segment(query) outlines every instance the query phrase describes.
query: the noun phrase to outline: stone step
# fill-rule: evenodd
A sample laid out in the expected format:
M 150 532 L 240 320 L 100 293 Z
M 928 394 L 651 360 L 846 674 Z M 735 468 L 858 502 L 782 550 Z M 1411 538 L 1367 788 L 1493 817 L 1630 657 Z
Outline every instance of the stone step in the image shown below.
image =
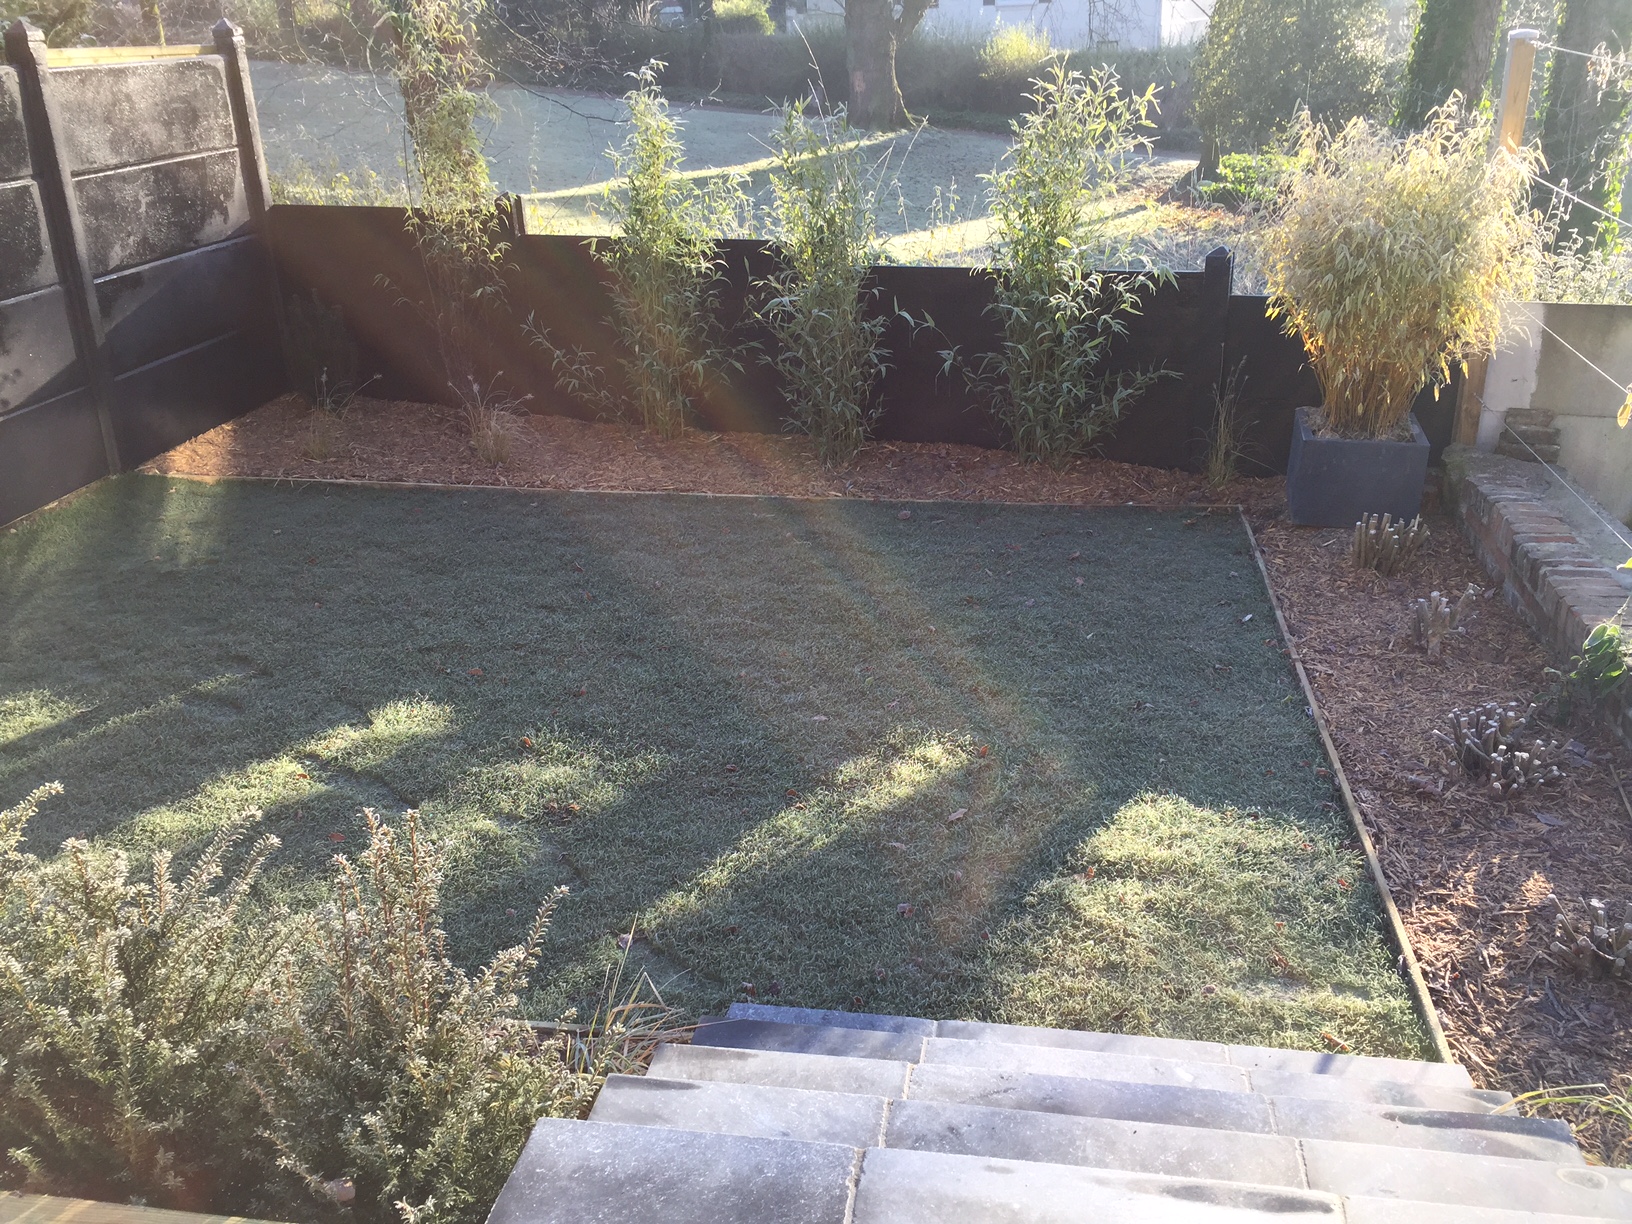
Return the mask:
M 666 1043 L 656 1048 L 648 1073 L 672 1079 L 780 1085 L 787 1087 L 895 1098 L 903 1095 L 910 1066 L 908 1062 L 764 1050 Z
M 1508 1094 L 1410 1084 L 1364 1077 L 1283 1071 L 1251 1071 L 1226 1064 L 1172 1060 L 1035 1045 L 1019 1045 L 911 1035 L 867 1029 L 839 1029 L 757 1020 L 705 1019 L 694 1033 L 693 1044 L 970 1066 L 1031 1073 L 1073 1075 L 1229 1091 L 1348 1100 L 1404 1107 L 1483 1113 L 1511 1098 Z
M 1255 1072 L 1220 1064 L 1182 1062 L 1078 1050 L 959 1041 L 955 1039 L 925 1038 L 922 1064 L 944 1064 L 1037 1074 L 1068 1075 L 1270 1095 L 1345 1100 L 1374 1104 L 1483 1113 L 1507 1100 L 1506 1094 L 1485 1093 L 1475 1089 L 1441 1088 L 1366 1078 L 1275 1071 Z
M 1586 1224 L 1592 1217 L 1438 1203 L 1434 1204 L 1361 1196 L 1349 1196 L 1343 1201 L 1347 1224 Z
M 918 1018 L 870 1013 L 800 1008 L 758 1003 L 732 1003 L 726 1014 L 727 1019 L 747 1019 L 789 1024 L 803 1024 L 834 1028 L 854 1028 L 901 1033 L 923 1037 L 936 1035 L 937 1021 Z
M 1341 1201 L 1335 1196 L 1277 1187 L 1263 1187 L 901 1149 L 875 1148 L 864 1154 L 852 1224 L 1214 1224 L 1337 1224 L 1341 1219 Z
M 1577 1158 L 1568 1164 L 1461 1153 L 1124 1122 L 908 1099 L 891 1107 L 883 1146 L 1222 1181 L 1314 1189 L 1340 1195 L 1390 1193 L 1403 1198 L 1502 1207 L 1529 1202 L 1535 1209 L 1603 1216 L 1632 1215 L 1632 1194 L 1622 1195 Z
M 928 1021 L 915 1018 L 737 1003 L 730 1007 L 727 1018 L 827 1027 L 863 1028 L 921 1036 L 1064 1048 L 1147 1056 L 1173 1060 L 1223 1063 L 1251 1070 L 1271 1070 L 1313 1074 L 1352 1075 L 1402 1082 L 1464 1088 L 1473 1087 L 1467 1070 L 1457 1064 L 1232 1045 L 1211 1042 L 964 1021 Z
M 1074 1077 L 990 1071 L 986 1069 L 928 1064 L 914 1068 L 907 1096 L 914 1099 L 1212 1129 L 1317 1138 L 1574 1163 L 1582 1160 L 1566 1123 L 1477 1112 L 1411 1109 L 1346 1101 L 1313 1100 Z
M 1585 1216 L 1603 1219 L 1632 1219 L 1632 1171 L 1592 1168 L 1579 1163 L 1553 1164 L 1540 1161 L 1449 1153 L 1412 1148 L 1390 1148 L 1386 1160 L 1379 1160 L 1377 1146 L 1310 1139 L 1300 1141 L 1309 1188 L 1341 1194 L 1530 1212 Z
M 853 1028 L 832 1028 L 746 1019 L 716 1019 L 704 1017 L 691 1038 L 694 1045 L 709 1045 L 914 1062 L 919 1059 L 925 1038 L 887 1031 Z
M 487 1224 L 644 1224 L 658 1219 L 667 1224 L 845 1224 L 858 1152 L 849 1146 L 671 1130 L 654 1127 L 546 1118 L 538 1122 L 488 1217 Z
M 1303 1138 L 1425 1149 L 1579 1165 L 1585 1163 L 1568 1124 L 1558 1120 L 1509 1115 L 1357 1104 L 1353 1102 L 1290 1097 L 1266 1098 L 1273 1115 L 1275 1133 Z
M 1189 1178 L 1302 1188 L 1303 1180 L 1297 1140 L 1285 1137 L 907 1099 L 891 1104 L 882 1147 L 1079 1166 Z
M 615 1075 L 608 1077 L 589 1116 L 590 1121 L 651 1126 L 724 1134 L 841 1144 L 858 1149 L 878 1145 L 883 1134 L 886 1099 L 882 1097 L 766 1085 L 668 1079 L 652 1075 L 638 1077 Z

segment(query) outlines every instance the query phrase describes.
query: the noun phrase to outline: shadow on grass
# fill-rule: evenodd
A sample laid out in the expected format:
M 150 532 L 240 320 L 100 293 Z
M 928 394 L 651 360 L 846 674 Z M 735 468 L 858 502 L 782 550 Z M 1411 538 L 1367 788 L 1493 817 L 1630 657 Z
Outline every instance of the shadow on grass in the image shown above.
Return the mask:
M 449 934 L 471 960 L 520 938 L 534 905 L 556 882 L 570 885 L 531 1004 L 549 1014 L 592 997 L 624 931 L 637 929 L 636 956 L 691 1011 L 719 1008 L 752 987 L 783 1002 L 1319 1045 L 1322 1027 L 1371 1052 L 1417 1052 L 1422 1042 L 1329 786 L 1316 775 L 1320 752 L 1239 524 L 1233 517 L 1062 508 L 881 504 L 645 496 L 302 490 L 126 477 L 91 492 L 0 541 L 0 628 L 11 647 L 0 669 L 0 799 L 59 778 L 69 792 L 34 828 L 36 849 L 76 833 L 131 847 L 194 845 L 238 809 L 258 806 L 287 845 L 268 888 L 296 904 L 319 896 L 330 856 L 360 840 L 360 808 L 418 806 L 454 854 L 447 891 Z

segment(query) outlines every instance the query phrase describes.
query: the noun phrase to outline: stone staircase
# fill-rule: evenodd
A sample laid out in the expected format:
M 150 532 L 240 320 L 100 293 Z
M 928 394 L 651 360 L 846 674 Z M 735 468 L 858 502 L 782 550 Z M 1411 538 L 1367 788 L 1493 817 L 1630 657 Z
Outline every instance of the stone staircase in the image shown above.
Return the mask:
M 1554 415 L 1550 410 L 1529 408 L 1513 408 L 1506 413 L 1504 429 L 1496 444 L 1496 453 L 1529 462 L 1541 461 L 1550 464 L 1557 464 L 1560 458 L 1561 448 L 1560 430 L 1554 425 Z
M 691 1045 L 663 1045 L 645 1076 L 609 1078 L 587 1122 L 540 1120 L 489 1219 L 489 1224 L 621 1224 L 638 1220 L 677 1224 L 1118 1224 L 1324 1222 L 1331 1224 L 1520 1224 L 1632 1218 L 1632 1172 L 1588 1167 L 1564 1123 L 1492 1113 L 1509 1095 L 1475 1089 L 1462 1066 L 1142 1037 L 739 1004 L 700 1026 Z

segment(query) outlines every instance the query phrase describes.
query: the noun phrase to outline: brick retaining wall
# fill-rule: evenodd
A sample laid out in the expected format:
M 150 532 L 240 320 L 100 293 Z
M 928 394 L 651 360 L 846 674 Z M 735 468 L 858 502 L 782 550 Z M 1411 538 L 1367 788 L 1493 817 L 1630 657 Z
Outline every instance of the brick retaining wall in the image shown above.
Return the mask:
M 1628 591 L 1597 551 L 1582 542 L 1547 494 L 1546 483 L 1532 477 L 1544 470 L 1535 465 L 1454 449 L 1446 453 L 1446 494 L 1451 510 L 1490 576 L 1500 584 L 1503 595 L 1522 614 L 1559 664 L 1567 664 L 1594 627 L 1609 621 L 1628 624 Z M 1632 743 L 1632 694 L 1628 694 L 1617 713 L 1616 726 L 1622 737 Z

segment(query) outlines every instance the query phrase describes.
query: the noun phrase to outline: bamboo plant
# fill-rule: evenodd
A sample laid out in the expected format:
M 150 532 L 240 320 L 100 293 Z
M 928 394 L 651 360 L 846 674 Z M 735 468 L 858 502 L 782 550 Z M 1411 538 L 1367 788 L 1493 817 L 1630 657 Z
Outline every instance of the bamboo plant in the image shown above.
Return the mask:
M 1531 152 L 1490 154 L 1489 120 L 1466 117 L 1454 98 L 1432 114 L 1424 130 L 1402 137 L 1360 118 L 1335 135 L 1319 125 L 1306 124 L 1297 170 L 1286 184 L 1264 248 L 1272 315 L 1283 319 L 1288 333 L 1300 336 L 1325 393 L 1319 427 L 1328 434 L 1364 438 L 1409 437 L 1407 417 L 1419 389 L 1442 386 L 1472 358 L 1493 352 L 1500 335 L 1502 302 L 1526 296 L 1539 252 L 1540 219 L 1527 205 L 1536 162 Z

